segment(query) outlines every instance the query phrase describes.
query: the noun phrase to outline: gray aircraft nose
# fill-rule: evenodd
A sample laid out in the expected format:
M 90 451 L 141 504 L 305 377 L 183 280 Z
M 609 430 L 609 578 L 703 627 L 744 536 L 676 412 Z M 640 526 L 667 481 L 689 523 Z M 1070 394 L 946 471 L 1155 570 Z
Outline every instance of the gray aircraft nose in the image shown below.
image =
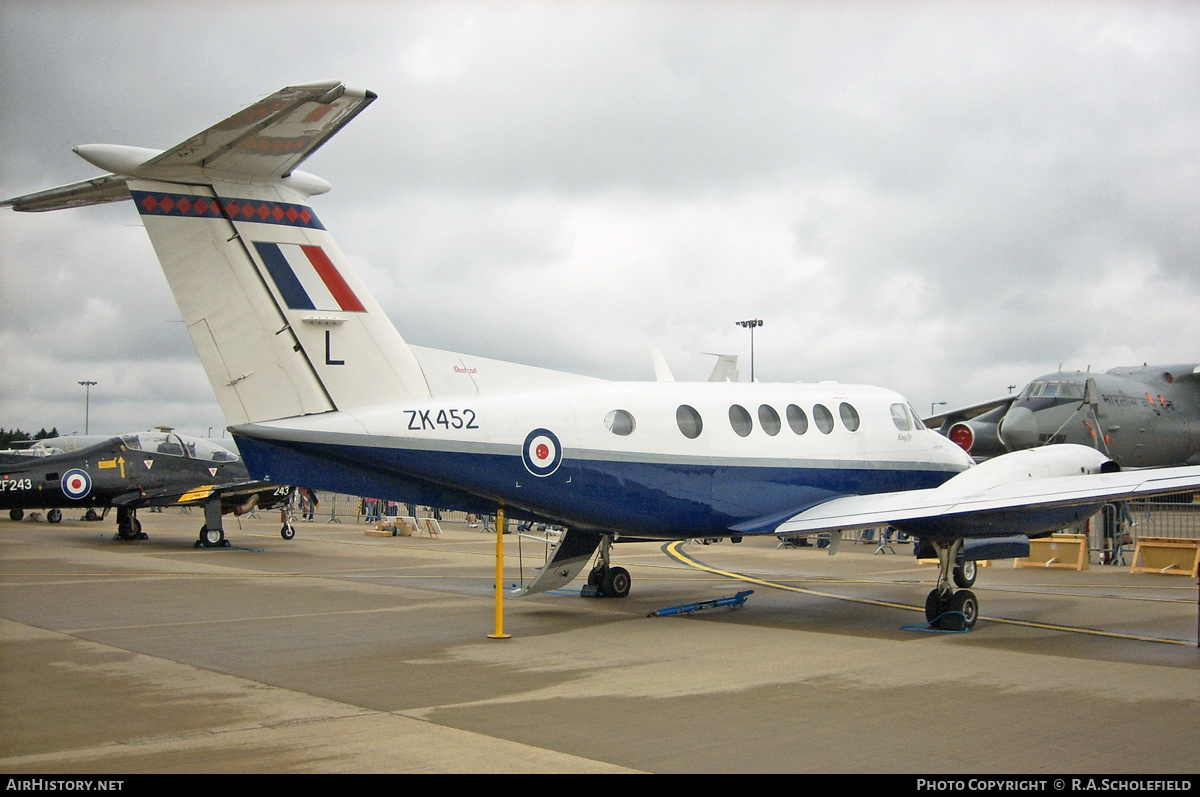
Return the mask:
M 1033 412 L 1027 408 L 1014 406 L 1003 417 L 998 427 L 998 434 L 1006 448 L 1011 451 L 1035 447 L 1038 441 L 1038 424 Z

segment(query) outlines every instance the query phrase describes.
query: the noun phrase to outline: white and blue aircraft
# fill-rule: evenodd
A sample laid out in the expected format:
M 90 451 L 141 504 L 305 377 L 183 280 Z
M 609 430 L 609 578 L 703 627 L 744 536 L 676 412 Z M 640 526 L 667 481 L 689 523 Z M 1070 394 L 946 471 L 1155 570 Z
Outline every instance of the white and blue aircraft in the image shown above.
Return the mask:
M 1028 550 L 1028 539 L 1085 519 L 1111 499 L 1193 490 L 1200 487 L 1200 466 L 1118 473 L 1095 448 L 1068 445 L 1014 452 L 977 465 L 961 448 L 922 424 L 903 396 L 888 390 L 857 385 L 663 381 L 619 383 L 408 345 L 353 270 L 309 203 L 331 185 L 295 167 L 377 98 L 373 93 L 332 82 L 287 87 L 167 151 L 108 145 L 79 146 L 75 152 L 108 174 L 3 202 L 19 211 L 40 211 L 133 199 L 240 451 L 254 478 L 475 512 L 495 511 L 568 528 L 540 575 L 519 593 L 528 595 L 569 584 L 593 558 L 588 594 L 625 596 L 631 587 L 628 571 L 612 563 L 612 541 L 623 539 L 733 538 L 754 535 L 807 535 L 889 525 L 921 539 L 940 559 L 938 583 L 925 602 L 930 621 L 955 611 L 973 625 L 979 609 L 967 575 L 973 560 Z

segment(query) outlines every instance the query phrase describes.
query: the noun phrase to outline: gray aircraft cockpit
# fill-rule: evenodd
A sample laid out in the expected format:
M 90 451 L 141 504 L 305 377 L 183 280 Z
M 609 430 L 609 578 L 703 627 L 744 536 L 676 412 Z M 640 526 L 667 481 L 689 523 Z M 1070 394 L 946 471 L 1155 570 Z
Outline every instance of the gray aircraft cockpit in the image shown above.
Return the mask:
M 1085 392 L 1085 384 L 1079 381 L 1063 379 L 1043 379 L 1029 383 L 1018 396 L 1018 401 L 1041 398 L 1050 399 L 1064 399 L 1083 400 Z
M 205 440 L 181 435 L 169 430 L 158 429 L 156 430 L 121 435 L 121 439 L 124 445 L 131 450 L 219 462 L 237 462 L 238 456 L 227 449 Z

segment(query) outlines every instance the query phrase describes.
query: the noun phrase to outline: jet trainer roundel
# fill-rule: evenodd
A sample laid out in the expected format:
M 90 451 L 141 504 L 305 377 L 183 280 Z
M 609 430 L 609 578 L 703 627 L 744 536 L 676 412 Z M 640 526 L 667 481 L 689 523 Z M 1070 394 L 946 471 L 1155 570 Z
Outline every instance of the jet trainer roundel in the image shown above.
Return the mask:
M 613 563 L 612 543 L 619 539 L 741 538 L 750 535 L 814 535 L 891 525 L 920 539 L 940 559 L 938 582 L 925 601 L 929 621 L 974 624 L 980 608 L 970 586 L 973 559 L 1021 549 L 1021 542 L 1087 518 L 1108 500 L 1200 488 L 1200 467 L 1114 473 L 1107 457 L 1090 447 L 1065 445 L 1014 452 L 977 465 L 962 449 L 921 422 L 902 395 L 863 385 L 738 382 L 614 382 L 410 345 L 401 337 L 309 203 L 330 184 L 296 167 L 377 98 L 371 92 L 327 82 L 287 87 L 164 152 L 116 146 L 83 146 L 75 151 L 110 174 L 1 202 L 17 211 L 44 211 L 130 199 L 146 229 L 214 392 L 253 478 L 472 512 L 504 510 L 507 517 L 557 524 L 567 529 L 537 577 L 516 594 L 531 595 L 568 584 L 592 561 L 583 595 L 621 597 L 629 591 L 629 573 Z
M 0 453 L 0 510 L 7 509 L 12 520 L 20 520 L 27 510 L 46 509 L 49 522 L 60 522 L 63 510 L 79 510 L 90 519 L 97 519 L 96 510 L 116 509 L 118 538 L 129 540 L 145 538 L 136 511 L 145 507 L 204 506 L 205 520 L 196 545 L 210 547 L 226 544 L 221 515 L 228 513 L 243 514 L 257 508 L 270 509 L 288 506 L 291 487 L 254 481 L 237 454 L 207 441 L 161 429 L 112 437 L 58 438 L 42 441 L 19 453 Z M 294 535 L 290 524 L 285 522 L 281 533 L 288 540 Z

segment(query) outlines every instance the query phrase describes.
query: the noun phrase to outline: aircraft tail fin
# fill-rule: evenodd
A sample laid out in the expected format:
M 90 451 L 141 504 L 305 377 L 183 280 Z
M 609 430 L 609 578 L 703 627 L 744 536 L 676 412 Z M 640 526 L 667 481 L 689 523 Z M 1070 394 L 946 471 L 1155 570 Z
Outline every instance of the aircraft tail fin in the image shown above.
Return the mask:
M 655 374 L 656 381 L 663 382 L 671 382 L 675 381 L 674 377 L 664 356 L 659 348 L 656 347 L 651 349 L 651 356 Z
M 92 145 L 75 148 L 78 155 L 112 174 L 4 202 L 17 210 L 41 211 L 133 198 L 227 420 L 232 425 L 317 413 L 430 394 L 419 363 L 310 207 L 307 198 L 330 189 L 326 182 L 295 167 L 375 99 L 374 94 L 333 82 L 287 87 L 165 152 L 122 146 Z
M 737 368 L 738 355 L 716 354 L 717 360 L 708 380 L 710 382 L 737 382 L 739 377 L 738 366 Z

